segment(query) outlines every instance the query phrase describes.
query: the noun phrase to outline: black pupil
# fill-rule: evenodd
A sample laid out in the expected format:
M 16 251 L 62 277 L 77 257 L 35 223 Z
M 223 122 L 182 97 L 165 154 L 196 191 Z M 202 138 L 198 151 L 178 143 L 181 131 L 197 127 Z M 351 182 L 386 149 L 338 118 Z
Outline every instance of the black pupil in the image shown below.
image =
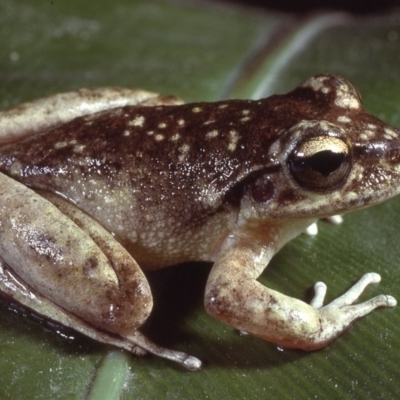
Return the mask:
M 303 168 L 309 168 L 313 170 L 326 177 L 327 176 L 341 167 L 342 164 L 345 157 L 345 153 L 336 153 L 329 150 L 325 150 L 317 153 L 310 157 L 304 159 L 300 162 Z

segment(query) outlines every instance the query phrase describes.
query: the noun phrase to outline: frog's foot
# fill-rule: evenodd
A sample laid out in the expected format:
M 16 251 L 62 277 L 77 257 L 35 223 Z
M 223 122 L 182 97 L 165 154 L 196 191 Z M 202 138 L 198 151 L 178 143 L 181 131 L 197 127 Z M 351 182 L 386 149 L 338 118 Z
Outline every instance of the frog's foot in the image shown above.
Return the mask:
M 99 332 L 91 327 L 86 325 L 82 331 L 85 335 L 103 343 L 111 345 L 128 351 L 136 355 L 142 356 L 150 353 L 157 356 L 177 363 L 186 369 L 192 371 L 196 371 L 200 369 L 202 364 L 198 358 L 185 353 L 173 350 L 162 347 L 154 343 L 138 331 L 135 331 L 132 335 L 128 335 L 125 337 L 119 337 L 103 332 Z M 75 324 L 74 329 L 78 330 L 79 327 Z
M 380 275 L 376 273 L 366 273 L 362 278 L 345 293 L 324 307 L 323 303 L 327 290 L 327 286 L 322 282 L 317 282 L 314 287 L 315 295 L 309 304 L 314 308 L 318 310 L 338 309 L 346 309 L 346 314 L 354 320 L 359 318 L 369 313 L 375 309 L 381 307 L 394 307 L 398 303 L 394 297 L 387 295 L 380 295 L 374 298 L 359 304 L 353 304 L 360 296 L 368 285 L 372 283 L 378 283 L 381 279 Z
M 304 234 L 305 234 L 309 236 L 316 236 L 318 233 L 318 227 L 317 222 L 314 222 L 314 223 L 310 225 L 305 229 Z M 343 221 L 343 216 L 341 215 L 332 215 L 334 216 L 327 217 L 323 219 L 334 225 L 339 225 L 344 222 Z
M 201 361 L 197 358 L 181 352 L 168 349 L 159 346 L 155 344 L 149 340 L 139 332 L 136 331 L 132 338 L 129 338 L 142 348 L 150 353 L 169 360 L 176 362 L 185 368 L 191 371 L 195 371 L 201 369 Z

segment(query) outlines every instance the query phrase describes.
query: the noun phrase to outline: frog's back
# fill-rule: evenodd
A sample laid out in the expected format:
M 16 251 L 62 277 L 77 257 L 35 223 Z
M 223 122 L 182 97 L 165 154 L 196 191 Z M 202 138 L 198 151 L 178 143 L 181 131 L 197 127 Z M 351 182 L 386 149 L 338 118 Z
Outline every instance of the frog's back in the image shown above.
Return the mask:
M 216 108 L 214 104 L 187 105 L 176 107 L 130 107 L 118 108 L 80 118 L 19 142 L 0 148 L 0 170 L 34 188 L 58 193 L 98 220 L 108 229 L 119 237 L 126 246 L 135 246 L 136 258 L 141 262 L 140 251 L 145 261 L 151 252 L 156 263 L 178 263 L 181 258 L 172 256 L 171 262 L 167 260 L 157 260 L 156 252 L 173 254 L 176 248 L 186 246 L 190 254 L 183 254 L 181 260 L 202 258 L 198 251 L 204 252 L 196 242 L 190 250 L 191 235 L 201 242 L 202 232 L 217 213 L 218 224 L 226 224 L 228 217 L 237 210 L 238 202 L 226 195 L 247 173 L 252 167 L 245 154 L 247 138 L 236 128 L 234 119 L 241 118 L 243 127 L 250 118 L 248 108 L 242 108 L 247 102 L 227 102 Z M 210 242 L 219 241 L 219 236 L 225 233 L 226 227 L 214 226 L 218 238 L 208 234 Z M 229 122 L 220 114 L 230 106 L 229 115 L 233 120 Z
M 299 88 L 289 94 L 271 97 L 259 101 L 237 100 L 219 102 L 145 107 L 131 106 L 117 108 L 78 118 L 17 143 L 0 147 L 0 170 L 34 188 L 59 193 L 100 222 L 124 242 L 149 248 L 166 242 L 165 238 L 189 237 L 189 229 L 193 237 L 203 237 L 212 230 L 222 233 L 209 235 L 210 241 L 218 242 L 229 228 L 221 225 L 235 220 L 246 180 L 258 171 L 276 167 L 275 159 L 268 150 L 281 134 L 302 119 L 321 118 L 330 112 L 330 100 L 322 94 L 308 88 Z M 202 239 L 196 239 L 196 247 Z
M 147 206 L 167 199 L 169 205 L 182 210 L 187 206 L 200 217 L 203 211 L 210 212 L 220 207 L 224 201 L 226 193 L 250 172 L 268 164 L 266 148 L 276 130 L 268 121 L 274 112 L 264 105 L 248 101 L 229 101 L 217 103 L 202 103 L 177 106 L 143 107 L 122 107 L 79 118 L 17 143 L 1 147 L 0 152 L 0 170 L 33 187 L 58 192 L 85 209 L 85 202 L 107 191 L 131 191 L 131 204 L 137 202 Z M 190 214 L 190 221 L 198 219 Z M 256 133 L 262 131 L 262 136 Z

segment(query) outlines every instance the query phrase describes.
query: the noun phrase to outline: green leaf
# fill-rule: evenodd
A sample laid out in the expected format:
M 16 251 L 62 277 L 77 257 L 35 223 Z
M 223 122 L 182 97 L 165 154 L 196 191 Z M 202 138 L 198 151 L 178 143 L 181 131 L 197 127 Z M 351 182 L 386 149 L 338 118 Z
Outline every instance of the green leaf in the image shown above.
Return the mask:
M 257 97 L 290 90 L 314 73 L 329 72 L 347 77 L 360 90 L 367 110 L 393 125 L 400 126 L 400 11 L 370 17 L 352 18 L 343 14 L 321 14 L 300 20 L 289 14 L 277 14 L 207 2 L 124 0 L 117 2 L 106 0 L 93 2 L 36 0 L 0 0 L 0 105 L 4 107 L 47 94 L 82 87 L 120 85 L 179 95 L 187 101 L 206 101 L 229 97 Z M 148 274 L 155 297 L 155 310 L 143 331 L 159 344 L 195 355 L 204 361 L 202 371 L 191 373 L 156 357 L 136 357 L 96 343 L 67 330 L 60 335 L 2 304 L 0 311 L 0 399 L 7 399 L 120 399 L 268 398 L 291 399 L 328 398 L 359 398 L 390 399 L 399 397 L 398 381 L 400 308 L 378 311 L 358 322 L 341 338 L 324 350 L 312 353 L 283 350 L 253 337 L 244 336 L 208 316 L 203 309 L 202 297 L 210 265 L 191 264 Z M 400 298 L 398 263 L 400 252 L 397 239 L 400 228 L 400 201 L 396 198 L 378 206 L 348 215 L 343 225 L 335 227 L 320 222 L 318 237 L 301 236 L 287 245 L 274 259 L 261 278 L 262 283 L 294 297 L 309 300 L 314 282 L 321 279 L 328 284 L 328 300 L 337 297 L 365 272 L 374 271 L 382 275 L 382 283 L 368 289 L 363 299 L 384 292 Z

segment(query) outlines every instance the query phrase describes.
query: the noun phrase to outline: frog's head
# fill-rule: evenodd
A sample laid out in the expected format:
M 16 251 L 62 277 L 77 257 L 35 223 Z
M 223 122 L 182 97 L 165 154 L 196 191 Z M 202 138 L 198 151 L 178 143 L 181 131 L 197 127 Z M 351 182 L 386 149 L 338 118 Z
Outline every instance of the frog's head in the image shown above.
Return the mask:
M 295 123 L 281 131 L 268 149 L 268 158 L 273 164 L 258 171 L 248 179 L 242 203 L 242 214 L 256 218 L 311 217 L 318 218 L 345 212 L 380 202 L 400 192 L 400 130 L 391 127 L 380 120 L 366 113 L 361 104 L 360 96 L 354 87 L 344 79 L 330 75 L 319 75 L 306 81 L 298 88 L 286 95 L 299 117 Z

